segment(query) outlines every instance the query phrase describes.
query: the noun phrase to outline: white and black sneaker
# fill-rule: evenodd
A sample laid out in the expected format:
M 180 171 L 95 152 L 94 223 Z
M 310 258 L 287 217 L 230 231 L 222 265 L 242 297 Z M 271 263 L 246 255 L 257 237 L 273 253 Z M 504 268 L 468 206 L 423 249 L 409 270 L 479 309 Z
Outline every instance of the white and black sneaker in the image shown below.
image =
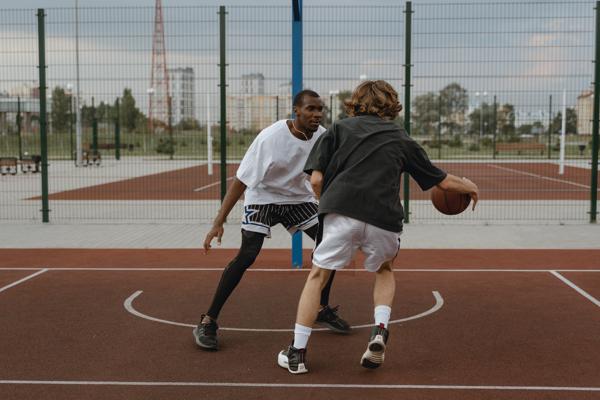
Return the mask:
M 389 332 L 382 323 L 378 326 L 373 327 L 367 348 L 361 359 L 361 365 L 366 368 L 372 369 L 376 369 L 384 362 L 385 354 L 385 350 Z
M 290 345 L 286 350 L 282 350 L 278 355 L 278 365 L 283 368 L 286 368 L 290 373 L 295 374 L 301 374 L 309 372 L 306 366 L 306 349 L 297 349 Z

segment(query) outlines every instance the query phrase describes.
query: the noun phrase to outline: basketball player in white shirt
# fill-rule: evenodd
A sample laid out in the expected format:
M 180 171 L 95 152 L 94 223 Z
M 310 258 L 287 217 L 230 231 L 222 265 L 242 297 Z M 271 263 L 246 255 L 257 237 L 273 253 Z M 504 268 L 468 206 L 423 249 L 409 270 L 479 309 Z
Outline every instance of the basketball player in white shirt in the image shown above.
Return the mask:
M 318 224 L 317 214 L 318 206 L 307 175 L 302 171 L 308 156 L 314 144 L 325 130 L 320 124 L 323 114 L 323 102 L 316 92 L 304 89 L 294 97 L 293 103 L 295 119 L 278 121 L 260 132 L 248 149 L 226 194 L 221 207 L 204 242 L 205 252 L 211 248 L 211 241 L 216 237 L 219 245 L 224 232 L 223 224 L 233 207 L 245 192 L 242 226 L 242 243 L 238 254 L 224 270 L 208 311 L 201 316 L 200 324 L 192 331 L 197 345 L 206 350 L 218 350 L 217 330 L 217 319 L 223 306 L 241 279 L 246 269 L 252 265 L 260 251 L 265 237 L 270 237 L 270 227 L 280 223 L 291 233 L 301 230 L 314 240 L 317 234 Z M 338 333 L 348 333 L 351 327 L 337 315 L 337 307 L 329 307 L 329 295 L 334 273 L 321 293 L 321 310 L 316 321 Z

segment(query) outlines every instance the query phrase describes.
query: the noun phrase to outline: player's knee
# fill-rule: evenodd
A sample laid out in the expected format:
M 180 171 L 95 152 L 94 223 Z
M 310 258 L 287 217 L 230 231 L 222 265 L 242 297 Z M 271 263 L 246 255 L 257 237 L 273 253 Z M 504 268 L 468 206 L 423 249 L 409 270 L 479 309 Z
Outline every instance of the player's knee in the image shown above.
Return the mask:
M 309 274 L 309 275 L 308 279 L 313 281 L 316 283 L 318 283 L 321 288 L 322 289 L 326 284 L 332 271 L 327 269 L 320 268 L 313 265 L 313 266 Z
M 262 247 L 264 239 L 264 235 L 255 232 L 251 232 L 243 230 L 242 233 L 242 245 L 239 252 L 237 256 L 238 262 L 242 264 L 247 268 L 254 262 L 258 255 Z
M 377 273 L 388 273 L 392 272 L 392 261 L 387 261 L 383 263 L 378 270 Z

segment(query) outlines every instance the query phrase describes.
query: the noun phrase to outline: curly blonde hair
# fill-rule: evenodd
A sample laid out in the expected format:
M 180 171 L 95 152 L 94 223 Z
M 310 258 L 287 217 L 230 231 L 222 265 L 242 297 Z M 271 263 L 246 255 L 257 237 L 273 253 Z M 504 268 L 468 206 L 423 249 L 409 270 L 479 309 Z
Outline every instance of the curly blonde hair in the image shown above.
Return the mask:
M 350 99 L 344 101 L 344 105 L 346 112 L 349 116 L 355 116 L 361 114 L 374 114 L 386 119 L 395 119 L 402 109 L 402 105 L 398 102 L 398 94 L 394 88 L 388 83 L 382 80 L 367 80 L 358 85 L 351 95 Z

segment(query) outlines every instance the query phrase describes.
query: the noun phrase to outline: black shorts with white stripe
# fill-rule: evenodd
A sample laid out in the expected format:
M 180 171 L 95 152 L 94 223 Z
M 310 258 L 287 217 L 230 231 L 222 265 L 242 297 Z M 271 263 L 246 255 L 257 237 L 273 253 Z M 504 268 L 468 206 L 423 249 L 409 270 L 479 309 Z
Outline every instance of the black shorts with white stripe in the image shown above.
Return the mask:
M 244 208 L 244 215 L 242 221 L 242 229 L 265 234 L 268 237 L 270 237 L 270 228 L 275 225 L 280 223 L 291 233 L 300 230 L 304 231 L 318 223 L 318 204 L 310 202 L 295 204 L 274 204 L 246 205 Z

